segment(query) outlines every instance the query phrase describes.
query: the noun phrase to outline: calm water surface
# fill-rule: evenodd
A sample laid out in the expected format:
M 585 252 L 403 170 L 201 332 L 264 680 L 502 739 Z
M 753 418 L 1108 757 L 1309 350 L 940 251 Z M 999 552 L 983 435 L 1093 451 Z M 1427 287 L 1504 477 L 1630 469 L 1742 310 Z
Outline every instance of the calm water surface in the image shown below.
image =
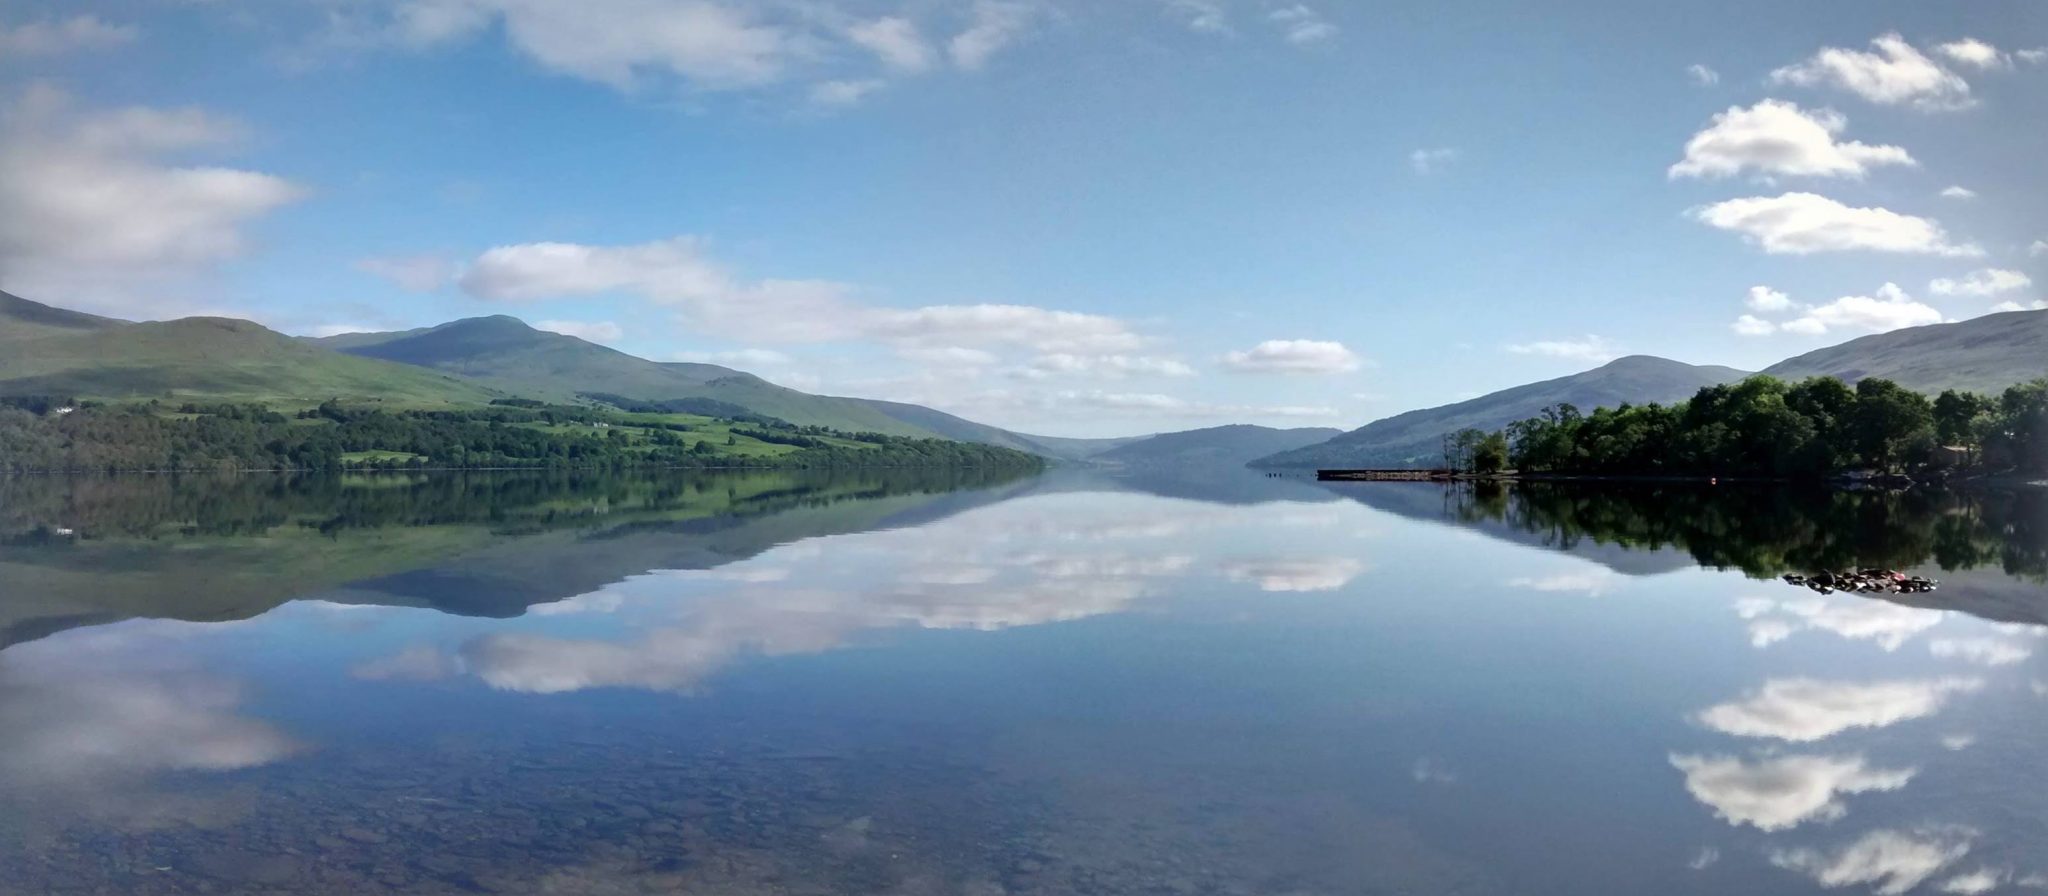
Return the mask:
M 687 478 L 496 477 L 0 480 L 0 893 L 1137 894 L 2017 892 L 2048 884 L 2048 642 L 2048 498 L 2037 492 L 1962 497 L 1464 490 L 1409 484 L 1321 485 L 1232 473 L 1114 478 L 1095 474 Z M 1767 577 L 1859 562 L 1899 565 L 1944 580 L 1941 592 L 1898 599 L 1813 594 Z

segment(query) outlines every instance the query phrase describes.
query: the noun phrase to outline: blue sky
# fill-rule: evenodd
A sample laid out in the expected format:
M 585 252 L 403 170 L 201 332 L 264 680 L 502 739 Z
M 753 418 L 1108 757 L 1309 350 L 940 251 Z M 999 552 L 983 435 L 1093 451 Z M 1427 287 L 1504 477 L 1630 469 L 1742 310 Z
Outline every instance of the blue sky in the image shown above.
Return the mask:
M 235 314 L 300 334 L 416 326 L 505 312 L 655 359 L 718 360 L 808 390 L 919 401 L 989 422 L 1048 434 L 1107 435 L 1233 422 L 1346 426 L 1640 353 L 1749 368 L 1882 329 L 2035 305 L 2048 271 L 2048 121 L 2048 5 L 2038 3 L 1388 4 L 1246 0 L 581 0 L 135 0 L 0 4 L 0 290 L 125 317 Z

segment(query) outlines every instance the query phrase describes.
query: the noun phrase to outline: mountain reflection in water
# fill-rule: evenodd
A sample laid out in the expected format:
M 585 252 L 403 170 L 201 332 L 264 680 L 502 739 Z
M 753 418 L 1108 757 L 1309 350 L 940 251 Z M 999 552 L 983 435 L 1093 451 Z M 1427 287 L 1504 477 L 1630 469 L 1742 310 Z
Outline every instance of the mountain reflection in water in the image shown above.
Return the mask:
M 61 893 L 1801 893 L 1833 890 L 1980 892 L 2048 883 L 2041 741 L 2044 500 L 2039 490 L 1968 495 L 1320 484 L 1222 471 L 1052 474 L 1030 478 L 906 472 L 698 477 L 512 475 L 0 480 L 0 815 L 0 892 Z M 1945 580 L 1937 594 L 1823 597 L 1764 580 L 1784 572 L 1858 565 L 1897 565 Z

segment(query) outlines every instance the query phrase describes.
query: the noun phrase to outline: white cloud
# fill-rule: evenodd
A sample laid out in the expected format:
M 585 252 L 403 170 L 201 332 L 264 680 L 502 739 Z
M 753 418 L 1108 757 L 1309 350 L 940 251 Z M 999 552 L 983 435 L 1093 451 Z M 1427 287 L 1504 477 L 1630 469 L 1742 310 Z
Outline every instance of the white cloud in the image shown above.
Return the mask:
M 1416 173 L 1423 175 L 1430 175 L 1440 171 L 1458 158 L 1459 150 L 1447 147 L 1417 149 L 1410 153 L 1409 159 L 1411 166 Z
M 1936 831 L 1909 833 L 1892 830 L 1878 830 L 1867 834 L 1832 855 L 1809 849 L 1772 851 L 1771 862 L 1777 866 L 1807 874 L 1823 887 L 1832 888 L 1856 885 L 1872 885 L 1874 893 L 1889 896 L 1906 893 L 1969 853 L 1969 838 L 1964 832 Z
M 1846 296 L 1824 305 L 1808 307 L 1802 316 L 1779 325 L 1786 332 L 1808 335 L 1817 335 L 1839 330 L 1857 330 L 1875 333 L 1910 327 L 1941 323 L 1946 319 L 1938 310 L 1915 300 L 1895 284 L 1887 283 L 1880 287 L 1874 296 Z
M 856 105 L 869 95 L 885 86 L 883 81 L 876 79 L 856 79 L 852 80 L 835 80 L 818 83 L 812 87 L 810 96 L 813 103 L 820 106 L 833 107 L 842 107 Z
M 1614 347 L 1605 339 L 1596 335 L 1589 335 L 1581 339 L 1538 341 L 1507 346 L 1507 350 L 1516 354 L 1534 355 L 1593 363 L 1603 363 L 1613 360 L 1618 356 Z
M 1836 137 L 1846 126 L 1846 118 L 1829 109 L 1806 111 L 1793 103 L 1765 98 L 1750 108 L 1732 107 L 1714 116 L 1710 124 L 1687 141 L 1684 159 L 1668 168 L 1667 177 L 1730 177 L 1746 170 L 1762 175 L 1863 177 L 1871 168 L 1888 165 L 1911 166 L 1917 164 L 1904 148 L 1886 145 L 1872 146 L 1857 142 L 1837 142 Z
M 848 37 L 856 44 L 874 53 L 886 67 L 900 72 L 919 73 L 931 69 L 936 63 L 937 54 L 924 37 L 917 24 L 908 19 L 900 17 L 886 17 L 870 21 L 858 23 L 848 29 Z
M 1869 767 L 1862 756 L 1784 755 L 1746 761 L 1730 756 L 1690 756 L 1673 754 L 1670 763 L 1685 774 L 1687 790 L 1702 803 L 1714 809 L 1716 816 L 1735 826 L 1747 824 L 1767 832 L 1790 829 L 1808 821 L 1834 821 L 1847 814 L 1840 795 L 1896 790 L 1909 783 L 1917 769 L 1889 770 Z
M 0 267 L 12 281 L 8 288 L 119 310 L 149 312 L 165 287 L 205 273 L 249 250 L 244 228 L 254 220 L 305 195 L 300 187 L 269 174 L 218 167 L 193 166 L 164 159 L 232 144 L 242 132 L 236 124 L 197 109 L 126 108 L 82 113 L 60 91 L 32 86 L 6 110 L 7 123 L 0 130 Z
M 61 677 L 16 668 L 0 679 L 0 755 L 0 795 L 22 790 L 103 788 L 150 774 L 175 771 L 214 772 L 252 768 L 276 762 L 296 751 L 292 740 L 272 726 L 240 715 L 245 690 L 229 682 L 196 673 L 124 672 L 113 674 L 76 669 Z
M 788 365 L 794 361 L 789 355 L 771 349 L 747 348 L 720 352 L 689 352 L 677 354 L 673 359 L 680 362 L 703 363 L 738 367 L 743 369 Z
M 1966 749 L 1975 744 L 1977 739 L 1974 734 L 1961 734 L 1945 735 L 1939 741 L 1945 749 L 1952 751 L 1960 751 Z
M 1898 33 L 1889 33 L 1872 40 L 1874 52 L 1828 47 L 1804 62 L 1775 70 L 1771 75 L 1772 82 L 1805 86 L 1830 86 L 1849 91 L 1869 101 L 1889 105 L 1906 105 L 1929 111 L 1962 109 L 1974 104 L 1967 82 L 1912 47 Z
M 1365 571 L 1365 564 L 1353 558 L 1341 557 L 1318 558 L 1267 558 L 1226 561 L 1219 566 L 1227 579 L 1236 582 L 1255 584 L 1262 592 L 1320 592 L 1340 589 Z
M 1359 357 L 1340 342 L 1299 339 L 1295 340 L 1270 340 L 1262 342 L 1248 350 L 1228 352 L 1222 359 L 1224 365 L 1239 372 L 1305 375 L 1326 375 L 1357 371 L 1361 365 Z
M 1934 48 L 1937 52 L 1955 62 L 1983 70 L 2007 67 L 2012 63 L 2011 58 L 1992 45 L 1976 38 L 1966 37 L 1959 40 L 1940 44 Z
M 1931 715 L 1941 709 L 1951 696 L 1981 689 L 1982 680 L 1966 678 L 1887 681 L 1863 683 L 1790 678 L 1773 679 L 1741 700 L 1720 704 L 1699 712 L 1697 720 L 1710 729 L 1735 736 L 1771 738 L 1792 742 L 1818 741 L 1850 728 L 1876 728 Z
M 0 25 L 0 62 L 20 57 L 41 57 L 58 55 L 75 51 L 108 49 L 133 42 L 139 35 L 138 29 L 131 25 L 114 25 L 92 15 L 79 15 L 68 19 L 29 22 L 14 26 Z
M 1297 45 L 1306 45 L 1329 40 L 1337 35 L 1338 28 L 1326 20 L 1318 12 L 1303 4 L 1293 4 L 1273 9 L 1268 15 L 1269 20 L 1279 28 L 1286 40 Z
M 535 243 L 496 247 L 481 254 L 460 278 L 461 288 L 476 298 L 503 301 L 528 301 L 616 292 L 631 294 L 679 310 L 701 331 L 756 342 L 810 342 L 868 340 L 900 347 L 1015 347 L 1042 353 L 1115 354 L 1141 348 L 1146 341 L 1120 320 L 1100 315 L 1016 305 L 943 305 L 904 309 L 865 306 L 852 300 L 850 286 L 822 281 L 742 281 L 706 255 L 699 240 L 683 237 L 630 246 L 597 246 L 562 243 Z
M 1989 892 L 2001 886 L 2009 875 L 2001 870 L 1990 868 L 1979 868 L 1978 870 L 1955 876 L 1945 881 L 1937 888 L 1940 892 L 1960 894 L 1967 896 Z
M 654 73 L 678 77 L 696 88 L 718 89 L 766 84 L 780 79 L 801 51 L 805 40 L 786 26 L 758 21 L 752 9 L 702 0 L 651 3 L 644 0 L 583 0 L 574 4 L 512 0 L 407 0 L 397 7 L 393 25 L 396 38 L 418 47 L 437 44 L 485 32 L 496 21 L 509 44 L 551 71 L 626 89 L 633 88 Z
M 1948 659 L 1955 659 L 1974 664 L 1993 667 L 2015 664 L 2028 658 L 2032 652 L 2026 646 L 1992 638 L 1942 638 L 1931 641 L 1928 646 L 1933 656 Z
M 1579 572 L 1562 573 L 1544 576 L 1514 578 L 1507 582 L 1508 586 L 1550 593 L 1578 593 L 1596 597 L 1602 596 L 1621 581 L 1621 576 L 1603 567 Z
M 1689 79 L 1697 86 L 1706 87 L 1718 84 L 1720 80 L 1720 75 L 1716 70 L 1703 64 L 1694 64 L 1687 67 L 1686 72 Z
M 536 329 L 565 335 L 597 343 L 607 343 L 616 341 L 624 337 L 623 329 L 616 323 L 609 321 L 588 322 L 564 320 L 543 320 L 532 323 Z
M 2017 270 L 1987 268 L 1966 274 L 1961 280 L 1945 278 L 1936 279 L 1929 284 L 1929 290 L 1937 295 L 1988 296 L 2023 289 L 2033 285 L 2030 277 Z
M 2020 311 L 2048 310 L 2048 300 L 2034 300 L 2025 304 L 2017 301 L 2007 301 L 2001 302 L 1991 307 L 1990 313 L 2002 313 Z
M 403 289 L 414 292 L 432 292 L 450 283 L 456 275 L 457 265 L 451 260 L 433 253 L 416 255 L 366 258 L 356 261 L 354 267 L 358 270 L 389 281 Z
M 1790 310 L 1796 306 L 1786 293 L 1759 284 L 1750 288 L 1745 299 L 1745 305 L 1755 311 L 1769 313 L 1781 312 Z
M 1978 194 L 1973 190 L 1959 185 L 1952 185 L 1940 191 L 1939 195 L 1945 198 L 1965 200 L 1976 198 Z
M 1983 256 L 1983 249 L 1971 244 L 1953 244 L 1939 222 L 1879 208 L 1851 207 L 1820 195 L 1794 191 L 1777 197 L 1751 197 L 1728 200 L 1693 210 L 1692 217 L 1712 227 L 1739 233 L 1771 254 L 1806 254 L 1835 251 L 1868 251 L 1927 254 L 1957 257 Z
M 2030 64 L 2039 64 L 2048 61 L 2048 47 L 2017 50 L 2013 55 L 2023 62 Z
M 1035 358 L 1017 373 L 1025 379 L 1041 379 L 1055 376 L 1088 375 L 1117 379 L 1139 376 L 1191 377 L 1197 372 L 1184 362 L 1168 358 L 1123 354 L 1089 355 L 1066 353 L 1050 353 Z
M 2031 257 L 2037 257 L 2048 253 L 2048 240 L 2036 240 L 2028 246 L 2028 255 Z
M 1804 600 L 1773 604 L 1802 629 L 1828 632 L 1848 640 L 1870 641 L 1887 652 L 1895 651 L 1917 635 L 1939 624 L 1947 616 L 1943 611 L 1904 606 L 1883 601 L 1858 598 L 1831 598 Z M 1754 615 L 1744 617 L 1755 619 L 1755 624 L 1769 622 L 1773 617 Z
M 1226 10 L 1220 0 L 1165 0 L 1164 4 L 1168 12 L 1183 21 L 1190 30 L 1213 34 L 1227 34 L 1231 31 Z
M 991 366 L 999 362 L 998 356 L 988 351 L 957 346 L 905 346 L 897 349 L 897 354 L 904 359 L 941 367 L 982 367 Z
M 1739 316 L 1731 326 L 1734 331 L 1740 335 L 1749 336 L 1761 336 L 1777 332 L 1777 325 L 1770 321 L 1748 314 L 1744 314 Z
M 1320 406 L 1278 406 L 1227 404 L 1200 402 L 1158 393 L 1111 392 L 1100 390 L 1065 390 L 1045 394 L 1027 396 L 1003 393 L 990 393 L 977 397 L 984 407 L 1027 407 L 1044 410 L 1086 408 L 1127 413 L 1152 414 L 1190 418 L 1232 418 L 1241 420 L 1268 418 L 1301 418 L 1328 419 L 1340 416 L 1336 408 Z
M 966 70 L 979 70 L 996 54 L 1023 36 L 1029 29 L 1038 15 L 1040 8 L 1031 3 L 1006 0 L 975 0 L 971 24 L 948 43 L 947 52 L 955 65 Z

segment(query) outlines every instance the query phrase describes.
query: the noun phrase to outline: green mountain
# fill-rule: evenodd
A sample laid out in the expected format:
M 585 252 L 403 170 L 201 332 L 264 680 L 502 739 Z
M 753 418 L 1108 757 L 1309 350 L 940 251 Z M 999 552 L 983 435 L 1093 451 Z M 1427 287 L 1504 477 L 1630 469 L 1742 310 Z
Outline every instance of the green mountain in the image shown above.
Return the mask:
M 968 420 L 924 406 L 873 399 L 847 399 L 859 403 L 900 422 L 955 440 L 1000 446 L 1046 456 L 1061 457 L 1061 453 L 1045 444 L 1041 437 L 1025 435 Z
M 1826 375 L 1852 382 L 1871 377 L 1889 379 L 1914 390 L 1932 393 L 1951 388 L 1989 393 L 2000 392 L 2010 385 L 2048 376 L 2048 310 L 1991 314 L 1966 321 L 1903 329 L 1865 337 L 1797 356 L 1767 368 L 1762 372 L 1790 380 Z
M 457 378 L 402 365 L 348 356 L 307 344 L 248 321 L 219 318 L 191 318 L 162 322 L 131 323 L 58 309 L 9 295 L 0 300 L 0 394 L 21 395 L 47 394 L 100 398 L 233 399 L 282 404 L 315 403 L 331 398 L 377 400 L 406 405 L 481 404 L 502 394 Z
M 1546 406 L 1569 403 L 1585 410 L 1624 403 L 1667 403 L 1690 398 L 1700 387 L 1739 380 L 1748 373 L 1720 366 L 1696 366 L 1649 356 L 1629 356 L 1582 373 L 1513 388 L 1445 406 L 1408 412 L 1380 420 L 1320 443 L 1259 458 L 1251 463 L 1260 468 L 1401 467 L 1428 467 L 1440 465 L 1442 436 L 1466 428 L 1493 430 L 1537 414 Z
M 1342 434 L 1335 428 L 1304 428 L 1280 429 L 1253 425 L 1237 424 L 1156 435 L 1118 446 L 1091 456 L 1093 461 L 1131 465 L 1227 465 L 1240 466 L 1256 459 L 1321 443 Z
M 348 334 L 312 341 L 351 355 L 418 366 L 466 377 L 521 396 L 565 401 L 593 393 L 649 402 L 704 398 L 798 424 L 917 437 L 938 437 L 943 434 L 884 412 L 864 400 L 813 395 L 782 387 L 747 373 L 709 364 L 653 362 L 570 336 L 538 330 L 513 317 L 497 316 L 459 320 L 433 327 L 394 333 Z

